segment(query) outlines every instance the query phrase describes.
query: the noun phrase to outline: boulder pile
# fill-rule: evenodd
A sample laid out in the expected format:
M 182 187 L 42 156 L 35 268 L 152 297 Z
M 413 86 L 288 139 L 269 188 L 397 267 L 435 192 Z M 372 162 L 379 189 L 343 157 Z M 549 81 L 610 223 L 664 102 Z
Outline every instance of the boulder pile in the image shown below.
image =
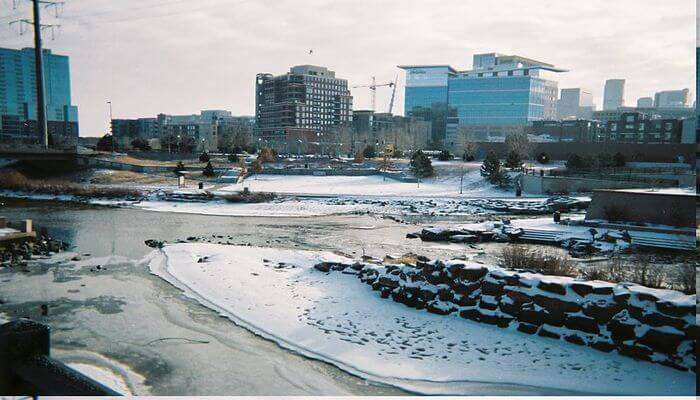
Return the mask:
M 389 298 L 410 307 L 441 315 L 458 315 L 463 318 L 521 332 L 569 342 L 576 345 L 587 346 L 605 352 L 615 351 L 623 355 L 660 364 L 681 370 L 695 372 L 696 360 L 695 348 L 698 337 L 698 323 L 696 319 L 696 296 L 673 291 L 653 289 L 630 284 L 616 284 L 599 281 L 582 281 L 571 278 L 512 271 L 461 260 L 442 261 L 438 260 L 428 261 L 423 258 L 412 264 L 395 264 L 372 260 L 348 264 L 323 262 L 315 266 L 317 270 L 329 273 L 336 271 L 354 275 L 380 293 L 382 298 Z
M 19 266 L 26 266 L 28 260 L 37 255 L 47 256 L 67 250 L 70 247 L 68 243 L 53 238 L 47 234 L 38 236 L 36 239 L 9 243 L 0 247 L 0 266 L 14 267 Z

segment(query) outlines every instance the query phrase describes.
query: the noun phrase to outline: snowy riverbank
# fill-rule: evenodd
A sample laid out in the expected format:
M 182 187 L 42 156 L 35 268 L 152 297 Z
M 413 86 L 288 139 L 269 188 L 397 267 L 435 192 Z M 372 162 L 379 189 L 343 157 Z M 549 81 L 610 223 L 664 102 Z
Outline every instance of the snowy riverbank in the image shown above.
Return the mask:
M 695 390 L 695 375 L 613 354 L 606 354 L 582 347 L 485 325 L 453 316 L 443 317 L 412 309 L 383 299 L 355 277 L 339 273 L 326 275 L 312 268 L 319 261 L 352 261 L 331 253 L 203 244 L 178 244 L 153 252 L 150 261 L 150 271 L 183 290 L 187 295 L 257 333 L 280 344 L 310 357 L 328 361 L 352 373 L 421 393 L 444 394 L 505 394 L 578 392 L 608 394 L 692 394 Z

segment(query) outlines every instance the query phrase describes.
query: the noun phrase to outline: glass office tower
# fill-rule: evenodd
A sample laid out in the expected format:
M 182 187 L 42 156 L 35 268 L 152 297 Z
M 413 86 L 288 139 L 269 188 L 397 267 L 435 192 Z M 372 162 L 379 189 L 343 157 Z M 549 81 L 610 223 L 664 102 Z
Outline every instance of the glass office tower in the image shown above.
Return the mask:
M 428 65 L 398 66 L 407 71 L 405 93 L 405 111 L 407 115 L 415 115 L 417 110 L 433 107 L 437 104 L 445 104 L 446 118 L 442 122 L 446 127 L 444 133 L 461 125 L 497 127 L 525 125 L 532 121 L 556 118 L 556 106 L 558 90 L 557 83 L 553 78 L 554 74 L 565 71 L 550 64 L 518 56 L 511 56 L 494 53 L 474 55 L 472 70 L 458 71 L 447 65 Z

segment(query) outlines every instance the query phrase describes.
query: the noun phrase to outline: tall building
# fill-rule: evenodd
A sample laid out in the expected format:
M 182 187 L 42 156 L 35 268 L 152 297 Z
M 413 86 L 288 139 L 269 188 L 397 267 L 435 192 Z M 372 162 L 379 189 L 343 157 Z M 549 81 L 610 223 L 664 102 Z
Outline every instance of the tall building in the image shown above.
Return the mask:
M 557 115 L 558 119 L 589 119 L 591 112 L 595 109 L 591 92 L 580 88 L 566 88 L 561 90 L 560 98 L 557 103 Z
M 654 101 L 654 106 L 658 108 L 679 107 L 687 107 L 689 99 L 689 90 L 688 88 L 680 90 L 670 90 L 658 92 L 655 94 Z
M 649 108 L 653 107 L 653 98 L 649 97 L 642 97 L 637 100 L 637 107 L 640 108 Z
M 24 48 L 20 50 L 0 48 L 0 139 L 5 140 L 19 140 L 30 143 L 39 141 L 37 123 L 35 61 L 33 48 Z M 69 58 L 65 56 L 53 54 L 47 48 L 43 52 L 46 111 L 47 122 L 50 136 L 56 140 L 60 136 L 78 138 L 78 118 L 77 107 L 71 104 L 71 96 Z
M 322 142 L 326 133 L 339 126 L 348 125 L 352 122 L 352 97 L 348 88 L 347 80 L 336 78 L 335 72 L 324 67 L 309 65 L 293 66 L 287 74 L 276 76 L 265 73 L 257 74 L 256 79 L 256 134 L 265 145 L 285 151 L 295 148 L 297 140 Z
M 619 107 L 624 106 L 624 93 L 625 79 L 609 79 L 605 81 L 604 91 L 603 110 L 615 110 Z
M 475 130 L 491 131 L 495 129 L 502 132 L 514 127 L 521 127 L 532 121 L 556 118 L 557 113 L 556 106 L 558 90 L 557 83 L 554 79 L 555 74 L 566 71 L 550 64 L 515 55 L 504 55 L 495 53 L 473 55 L 473 68 L 469 70 L 459 71 L 447 65 L 402 65 L 398 67 L 406 71 L 405 108 L 406 114 L 416 116 L 427 111 L 433 125 L 434 139 L 450 142 L 448 136 L 457 132 L 461 126 L 470 126 Z

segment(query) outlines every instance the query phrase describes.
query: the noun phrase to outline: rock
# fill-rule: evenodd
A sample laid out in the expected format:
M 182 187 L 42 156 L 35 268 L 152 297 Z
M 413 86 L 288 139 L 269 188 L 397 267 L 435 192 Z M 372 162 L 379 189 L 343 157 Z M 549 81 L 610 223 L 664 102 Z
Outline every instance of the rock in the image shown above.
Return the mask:
M 560 334 L 553 332 L 549 330 L 544 326 L 542 326 L 539 330 L 538 334 L 539 336 L 551 338 L 556 339 L 560 339 Z
M 485 309 L 488 310 L 497 310 L 498 308 L 498 304 L 496 303 L 492 303 L 487 301 L 483 298 L 482 297 L 479 303 L 479 308 Z
M 657 310 L 664 314 L 675 317 L 682 317 L 696 313 L 696 306 L 685 305 L 681 305 L 666 301 L 661 301 L 656 303 Z
M 457 294 L 465 296 L 465 295 L 469 295 L 481 287 L 481 285 L 477 283 L 470 284 L 466 284 L 462 282 L 456 281 L 452 281 L 453 289 L 455 292 Z
M 518 319 L 519 321 L 528 323 L 533 325 L 540 326 L 544 323 L 544 317 L 542 312 L 538 312 L 532 309 L 521 309 L 518 315 Z
M 538 326 L 523 322 L 520 322 L 517 328 L 518 331 L 528 334 L 533 334 L 537 332 L 538 328 Z
M 571 334 L 573 335 L 568 335 L 563 338 L 568 342 L 571 343 L 578 345 L 585 345 L 585 341 L 579 336 L 575 334 Z
M 419 234 L 415 233 L 407 233 L 405 237 L 408 239 L 414 239 L 419 238 Z
M 566 288 L 562 285 L 558 283 L 550 283 L 542 281 L 540 281 L 537 287 L 542 290 L 561 295 L 566 295 Z
M 518 317 L 520 313 L 521 307 L 520 305 L 502 302 L 499 304 L 499 308 L 502 312 L 515 317 Z
M 608 331 L 610 331 L 612 340 L 617 343 L 620 343 L 627 340 L 636 339 L 635 329 L 635 324 L 620 320 L 616 319 L 612 319 L 607 326 Z
M 505 295 L 511 299 L 517 304 L 523 304 L 532 303 L 533 301 L 532 297 L 524 293 L 518 291 L 510 290 L 505 290 Z
M 459 315 L 463 318 L 468 319 L 475 321 L 480 321 L 481 315 L 478 310 L 474 309 L 465 309 L 460 311 Z
M 453 300 L 453 304 L 454 303 L 460 306 L 474 306 L 477 304 L 477 300 L 473 298 L 466 295 L 456 295 Z
M 425 301 L 430 301 L 434 300 L 437 296 L 438 295 L 434 292 L 426 289 L 422 289 L 420 292 L 420 297 Z
M 533 297 L 534 303 L 538 305 L 546 310 L 551 313 L 575 313 L 581 311 L 581 306 L 577 303 L 566 301 L 551 297 L 546 296 L 544 295 L 538 294 Z
M 617 347 L 613 344 L 608 342 L 602 341 L 595 341 L 597 342 L 593 342 L 590 346 L 600 351 L 608 353 L 615 349 Z
M 653 352 L 645 347 L 634 345 L 622 344 L 618 347 L 620 354 L 628 356 L 637 359 L 645 360 L 650 362 Z
M 575 293 L 582 297 L 584 297 L 592 293 L 593 293 L 594 288 L 592 286 L 582 283 L 573 283 L 568 286 L 575 292 Z
M 582 310 L 583 314 L 587 316 L 595 319 L 600 323 L 605 324 L 609 322 L 614 316 L 620 312 L 623 308 L 622 306 L 616 303 L 612 304 L 608 303 L 603 300 L 598 301 L 600 302 L 589 301 L 585 302 L 582 306 Z
M 389 278 L 386 276 L 380 276 L 378 280 L 378 282 L 381 286 L 394 289 L 395 288 L 399 287 L 399 281 L 397 280 L 393 280 Z
M 632 306 L 628 306 L 627 309 L 629 311 L 630 315 L 644 324 L 654 327 L 670 326 L 683 331 L 687 323 L 682 319 L 672 317 L 656 312 L 646 313 L 644 309 Z
M 469 235 L 457 234 L 459 235 L 454 235 L 449 238 L 449 241 L 453 243 L 475 243 L 479 241 L 478 237 L 473 235 Z
M 430 302 L 426 304 L 426 310 L 429 312 L 440 315 L 447 315 L 457 310 L 457 308 L 455 307 L 443 307 L 441 303 L 435 302 Z
M 468 281 L 473 282 L 481 280 L 488 272 L 488 268 L 482 267 L 484 268 L 464 268 L 459 271 L 456 277 L 464 281 Z
M 650 348 L 666 354 L 675 354 L 679 345 L 685 338 L 683 335 L 669 332 L 663 332 L 652 328 L 641 338 L 636 343 L 642 344 Z
M 503 289 L 505 285 L 503 284 L 497 284 L 486 280 L 481 283 L 482 294 L 491 296 L 500 297 L 504 293 Z
M 597 334 L 599 333 L 599 327 L 597 321 L 594 319 L 589 317 L 572 315 L 565 316 L 564 325 L 568 328 L 574 330 L 581 331 L 586 333 Z

